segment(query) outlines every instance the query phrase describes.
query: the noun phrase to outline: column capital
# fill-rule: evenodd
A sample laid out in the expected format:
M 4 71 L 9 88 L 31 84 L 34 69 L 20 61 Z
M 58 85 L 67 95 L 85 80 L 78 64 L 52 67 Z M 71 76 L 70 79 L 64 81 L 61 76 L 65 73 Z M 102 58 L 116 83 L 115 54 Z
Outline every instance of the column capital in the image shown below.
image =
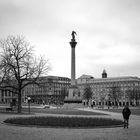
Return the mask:
M 75 48 L 77 44 L 78 43 L 74 40 L 71 40 L 70 44 L 72 48 Z

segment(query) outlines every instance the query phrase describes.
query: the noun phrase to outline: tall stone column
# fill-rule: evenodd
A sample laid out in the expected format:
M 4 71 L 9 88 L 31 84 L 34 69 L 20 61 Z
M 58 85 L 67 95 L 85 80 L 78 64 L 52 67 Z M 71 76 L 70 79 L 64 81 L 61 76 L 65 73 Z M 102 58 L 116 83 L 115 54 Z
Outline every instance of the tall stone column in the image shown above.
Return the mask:
M 75 64 L 76 66 L 75 59 L 75 50 L 77 43 L 75 39 L 75 36 L 76 32 L 74 31 L 72 31 L 72 38 L 70 42 L 71 50 L 71 85 L 69 89 L 69 92 L 67 100 L 72 101 L 76 100 L 78 97 L 78 93 L 77 95 L 78 91 L 78 90 L 76 82 L 76 77 L 75 79 L 76 75 L 76 69 Z
M 71 44 L 71 86 L 75 86 L 76 85 L 75 76 L 76 72 L 75 61 L 75 50 L 77 43 L 75 40 L 76 39 L 71 39 L 70 46 Z

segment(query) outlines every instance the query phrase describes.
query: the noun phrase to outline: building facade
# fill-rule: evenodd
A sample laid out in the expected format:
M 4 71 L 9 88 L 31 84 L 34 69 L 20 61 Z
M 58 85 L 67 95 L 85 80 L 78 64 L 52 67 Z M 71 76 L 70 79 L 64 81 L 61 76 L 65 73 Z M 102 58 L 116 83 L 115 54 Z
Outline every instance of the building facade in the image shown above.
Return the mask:
M 36 84 L 29 85 L 25 87 L 22 91 L 22 101 L 27 101 L 27 97 L 31 97 L 31 101 L 37 103 L 47 103 L 57 101 L 53 98 L 57 98 L 61 96 L 67 96 L 69 87 L 70 85 L 70 79 L 66 77 L 51 76 L 47 76 L 45 77 L 40 77 L 37 82 L 38 83 L 39 83 L 38 85 Z M 2 89 L 1 91 L 0 89 L 1 94 L 0 98 L 0 102 L 4 103 L 8 103 L 12 101 L 13 98 L 17 100 L 17 96 L 12 92 L 7 89 Z
M 17 99 L 17 93 L 16 95 L 13 91 L 12 93 L 12 90 L 8 89 L 1 89 L 0 92 L 0 103 L 8 103 L 12 102 L 12 101 Z
M 102 78 L 94 78 L 93 76 L 89 75 L 83 75 L 76 80 L 77 86 L 78 88 L 76 93 L 73 93 L 73 100 L 75 103 L 75 99 L 78 103 L 82 102 L 87 104 L 87 101 L 83 99 L 84 90 L 87 84 L 88 85 L 89 85 L 92 91 L 92 97 L 89 104 L 101 106 L 103 105 L 112 106 L 116 105 L 119 106 L 129 105 L 133 106 L 140 105 L 140 78 L 136 77 L 129 76 L 119 77 L 107 77 L 107 74 L 105 70 L 104 70 L 102 74 Z M 69 90 L 71 87 L 71 81 L 70 79 L 66 77 L 51 76 L 47 76 L 45 77 L 40 77 L 38 80 L 39 85 L 32 84 L 25 87 L 22 92 L 22 101 L 27 101 L 27 97 L 31 97 L 31 101 L 39 104 L 44 103 L 48 104 L 51 103 L 56 103 L 58 98 L 58 101 L 60 97 L 63 97 L 63 102 L 65 96 L 65 102 L 68 102 L 67 97 L 68 99 Z M 0 100 L 1 103 L 8 103 L 14 100 L 17 100 L 17 95 L 9 89 L 1 89 Z M 114 97 L 114 99 L 110 96 L 113 91 L 115 96 L 116 93 L 117 95 L 116 100 Z M 129 93 L 131 93 L 131 98 L 129 94 Z
M 32 85 L 30 85 L 26 86 L 23 92 L 23 94 L 25 98 L 26 101 L 26 97 L 31 97 L 32 102 L 39 103 L 43 103 L 47 104 L 51 103 L 55 103 L 57 98 L 64 96 L 68 96 L 68 91 L 70 84 L 70 79 L 66 77 L 50 76 L 46 76 L 48 77 L 41 77 L 39 80 L 39 86 L 34 84 Z
M 77 79 L 77 84 L 80 91 L 80 93 L 81 99 L 84 92 L 84 89 L 86 85 L 89 85 L 91 89 L 93 94 L 92 97 L 90 104 L 97 105 L 111 105 L 109 106 L 115 105 L 119 106 L 130 105 L 134 106 L 140 104 L 140 78 L 136 77 L 127 76 L 125 77 L 112 77 L 108 78 L 107 75 L 106 71 L 104 70 L 102 74 L 102 78 L 95 78 L 89 75 L 83 75 Z M 112 98 L 111 97 L 112 92 L 114 92 L 113 94 L 117 96 L 116 99 L 116 100 Z M 131 98 L 130 95 L 128 97 L 128 92 L 135 92 L 131 94 Z M 132 97 L 132 94 L 137 96 L 137 100 L 135 97 Z M 115 89 L 118 89 L 118 91 L 115 91 Z M 86 100 L 83 100 L 83 102 L 86 102 Z

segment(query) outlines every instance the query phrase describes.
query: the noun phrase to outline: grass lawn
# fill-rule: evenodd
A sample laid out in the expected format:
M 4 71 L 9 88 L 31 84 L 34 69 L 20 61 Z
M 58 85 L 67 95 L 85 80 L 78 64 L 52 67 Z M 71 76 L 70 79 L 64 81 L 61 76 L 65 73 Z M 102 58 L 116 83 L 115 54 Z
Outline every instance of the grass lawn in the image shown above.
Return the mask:
M 57 114 L 72 115 L 88 115 L 86 116 L 91 115 L 107 115 L 107 114 L 92 112 L 85 111 L 79 110 L 72 108 L 59 108 L 53 109 L 47 108 L 43 109 L 45 108 L 32 108 L 34 107 L 30 108 L 30 113 L 40 113 L 53 114 Z M 6 109 L 0 109 L 0 113 L 13 114 L 17 114 L 17 109 L 14 109 L 14 111 L 6 111 Z M 22 112 L 23 114 L 27 113 L 28 115 L 29 111 L 28 108 L 22 108 Z
M 133 115 L 140 115 L 140 108 L 135 109 L 137 108 L 130 108 L 132 116 Z M 122 113 L 122 110 L 124 109 L 100 109 L 100 110 L 113 112 Z
M 32 108 L 30 109 L 31 113 L 42 113 L 53 114 L 57 114 L 72 115 L 106 115 L 108 114 L 98 113 L 85 111 L 73 109 L 71 108 L 66 109 L 66 108 L 51 109 L 47 108 L 45 109 L 39 108 Z M 24 112 L 28 112 L 28 108 L 23 108 L 22 111 Z

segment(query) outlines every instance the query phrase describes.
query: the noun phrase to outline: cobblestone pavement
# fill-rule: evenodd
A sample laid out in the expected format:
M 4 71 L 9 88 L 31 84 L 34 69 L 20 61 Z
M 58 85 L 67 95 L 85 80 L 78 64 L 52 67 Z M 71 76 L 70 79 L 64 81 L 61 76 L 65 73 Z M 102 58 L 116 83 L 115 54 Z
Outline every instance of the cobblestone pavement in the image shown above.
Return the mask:
M 2 123 L 6 118 L 19 116 L 21 115 L 16 115 L 0 114 L 0 140 L 139 140 L 140 138 L 140 116 L 131 115 L 130 120 L 130 125 L 128 129 L 125 129 L 121 127 L 111 128 L 106 128 L 88 129 L 78 129 L 58 128 L 48 128 L 26 127 L 7 125 Z M 95 110 L 88 108 L 84 109 L 84 108 L 81 110 L 90 111 L 105 113 L 110 114 L 105 116 L 108 117 L 122 119 L 122 115 L 118 113 L 112 113 L 104 111 L 96 110 Z M 35 114 L 38 115 L 48 115 L 46 114 Z M 26 115 L 24 116 L 28 116 L 30 115 Z

